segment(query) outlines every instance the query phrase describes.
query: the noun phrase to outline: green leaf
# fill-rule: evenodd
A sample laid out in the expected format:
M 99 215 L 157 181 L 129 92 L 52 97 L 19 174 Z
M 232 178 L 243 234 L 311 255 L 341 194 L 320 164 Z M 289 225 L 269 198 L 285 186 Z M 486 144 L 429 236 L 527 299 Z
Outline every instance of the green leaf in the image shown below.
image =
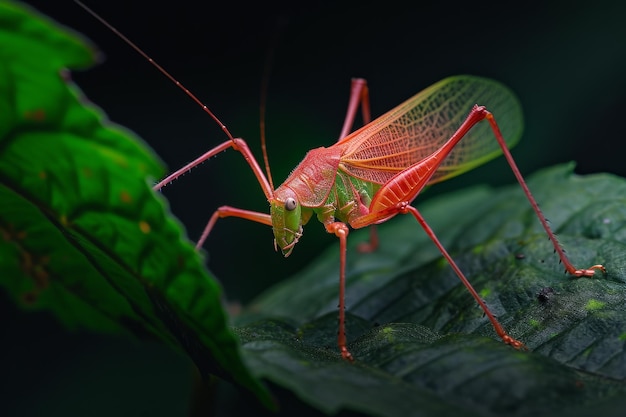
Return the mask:
M 268 406 L 273 405 L 266 389 L 244 368 L 235 335 L 229 330 L 221 302 L 221 290 L 216 281 L 209 277 L 194 247 L 184 236 L 179 223 L 168 214 L 162 199 L 152 191 L 149 182 L 164 175 L 164 171 L 152 152 L 131 133 L 107 121 L 101 111 L 89 104 L 65 73 L 66 68 L 81 68 L 93 64 L 95 51 L 79 38 L 56 27 L 53 23 L 13 3 L 0 2 L 0 283 L 18 304 L 28 310 L 49 310 L 70 327 L 80 326 L 99 331 L 131 333 L 141 337 L 158 338 L 189 354 L 204 376 L 213 374 L 237 384 L 253 393 Z
M 608 274 L 576 279 L 565 275 L 541 226 L 517 184 L 496 190 L 477 186 L 416 205 L 508 332 L 526 344 L 531 351 L 523 353 L 503 344 L 471 297 L 412 216 L 400 216 L 380 226 L 381 248 L 373 254 L 358 254 L 356 245 L 367 238 L 367 233 L 351 233 L 347 269 L 348 346 L 357 361 L 350 365 L 341 360 L 336 344 L 338 277 L 338 248 L 333 246 L 304 271 L 262 294 L 237 321 L 246 359 L 255 373 L 294 392 L 301 400 L 329 414 L 345 408 L 373 415 L 552 415 L 563 412 L 590 413 L 599 406 L 608 416 L 623 412 L 626 374 L 626 180 L 609 175 L 575 176 L 572 164 L 550 168 L 531 177 L 529 185 L 575 265 L 582 268 L 598 263 L 605 264 Z

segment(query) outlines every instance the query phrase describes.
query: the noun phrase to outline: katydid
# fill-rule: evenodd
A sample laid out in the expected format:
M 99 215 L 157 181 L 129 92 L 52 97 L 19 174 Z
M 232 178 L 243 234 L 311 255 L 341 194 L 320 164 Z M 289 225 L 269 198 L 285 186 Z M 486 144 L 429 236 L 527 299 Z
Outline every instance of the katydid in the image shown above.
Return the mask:
M 235 138 L 217 116 L 192 93 L 130 40 L 79 1 L 74 0 L 134 49 L 181 89 L 219 125 L 227 137 L 225 141 L 167 177 L 153 187 L 158 190 L 194 167 L 222 151 L 231 148 L 241 153 L 256 177 L 270 205 L 270 214 L 226 206 L 219 207 L 210 218 L 197 244 L 201 248 L 219 218 L 236 217 L 264 224 L 273 228 L 275 249 L 289 256 L 302 235 L 304 225 L 315 215 L 327 231 L 339 239 L 340 260 L 339 273 L 339 324 L 337 344 L 342 357 L 347 360 L 354 360 L 347 346 L 345 323 L 345 280 L 347 238 L 351 227 L 355 229 L 380 224 L 399 214 L 412 214 L 434 243 L 484 312 L 502 341 L 518 349 L 525 349 L 524 344 L 507 333 L 475 290 L 419 212 L 411 203 L 425 187 L 461 174 L 503 154 L 568 273 L 576 277 L 591 277 L 597 270 L 606 271 L 601 264 L 578 270 L 568 259 L 521 175 L 508 148 L 514 145 L 521 135 L 523 124 L 521 106 L 513 93 L 499 82 L 473 76 L 455 76 L 439 81 L 375 120 L 370 122 L 369 96 L 367 84 L 363 79 L 352 79 L 350 99 L 339 141 L 327 148 L 322 147 L 311 150 L 278 189 L 273 186 L 263 136 L 262 140 L 265 174 L 243 139 Z M 363 127 L 349 134 L 360 105 L 365 123 Z M 377 236 L 373 232 L 367 250 L 375 250 L 378 244 Z

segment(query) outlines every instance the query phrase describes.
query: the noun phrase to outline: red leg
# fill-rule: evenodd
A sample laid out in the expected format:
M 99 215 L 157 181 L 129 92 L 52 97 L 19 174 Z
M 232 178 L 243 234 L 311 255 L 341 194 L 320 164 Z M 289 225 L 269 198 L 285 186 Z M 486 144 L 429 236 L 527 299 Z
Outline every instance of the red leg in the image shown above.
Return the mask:
M 340 140 L 347 136 L 352 129 L 359 104 L 361 105 L 361 110 L 363 117 L 364 124 L 369 124 L 371 121 L 371 117 L 368 86 L 365 79 L 356 78 L 351 80 L 351 93 L 347 112 L 339 139 Z M 370 237 L 369 242 L 364 242 L 358 245 L 358 251 L 362 253 L 370 253 L 375 251 L 378 247 L 379 243 L 376 225 L 371 224 L 370 227 Z
M 233 139 L 224 142 L 210 150 L 198 158 L 168 176 L 155 185 L 153 189 L 158 190 L 184 174 L 193 168 L 217 154 L 231 147 L 241 153 L 246 161 L 250 166 L 262 188 L 265 195 L 268 200 L 273 197 L 274 192 L 272 187 L 268 181 L 250 150 L 246 142 L 242 139 Z M 206 226 L 200 238 L 196 244 L 198 250 L 204 243 L 218 218 L 231 217 L 238 217 L 264 224 L 271 226 L 272 224 L 270 215 L 236 208 L 228 206 L 222 206 L 215 211 Z
M 576 277 L 592 277 L 597 269 L 606 273 L 605 267 L 601 265 L 594 265 L 586 269 L 578 269 L 571 263 L 550 227 L 545 217 L 541 211 L 536 201 L 532 195 L 517 166 L 506 144 L 493 115 L 489 112 L 485 110 L 485 117 L 491 126 L 495 136 L 503 151 L 505 157 L 528 200 L 545 230 L 567 272 Z
M 242 154 L 247 163 L 251 168 L 263 190 L 265 195 L 268 200 L 273 196 L 273 190 L 264 174 L 250 150 L 246 142 L 242 139 L 228 140 L 217 146 L 168 176 L 162 180 L 153 187 L 154 190 L 159 190 L 174 180 L 178 178 L 193 168 L 221 152 L 231 147 Z
M 325 225 L 327 232 L 334 234 L 339 238 L 340 246 L 340 268 L 339 291 L 339 303 L 338 307 L 339 311 L 338 322 L 338 345 L 343 359 L 350 361 L 355 360 L 347 348 L 347 340 L 345 328 L 345 278 L 347 243 L 347 237 L 349 233 L 349 229 L 347 225 L 341 222 L 334 222 Z M 368 87 L 365 79 L 356 78 L 352 80 L 350 98 L 346 115 L 339 139 L 340 140 L 347 136 L 351 131 L 358 108 L 360 103 L 365 124 L 370 122 L 371 118 Z M 372 231 L 370 243 L 365 243 L 359 246 L 359 250 L 363 252 L 369 252 L 376 249 L 378 245 L 378 240 L 375 226 L 372 226 Z
M 339 238 L 340 246 L 340 281 L 339 294 L 338 341 L 338 345 L 343 359 L 350 361 L 355 360 L 347 348 L 347 341 L 345 327 L 345 281 L 346 257 L 347 237 L 349 233 L 349 229 L 347 225 L 341 222 L 334 222 L 325 225 L 327 232 L 335 234 Z
M 417 209 L 411 206 L 409 202 L 400 202 L 391 207 L 386 208 L 381 211 L 376 213 L 372 213 L 373 217 L 378 217 L 382 219 L 387 219 L 399 214 L 405 214 L 409 213 L 413 215 L 450 265 L 463 284 L 483 310 L 490 321 L 499 337 L 506 343 L 518 349 L 526 349 L 524 344 L 510 336 L 491 312 L 488 307 L 478 294 L 469 281 L 465 276 L 436 236 L 434 232 L 427 223 Z
M 351 80 L 351 93 L 348 108 L 342 129 L 339 138 L 340 141 L 351 132 L 358 107 L 360 103 L 361 105 L 364 122 L 364 124 L 368 124 L 371 120 L 369 97 L 369 93 L 366 80 L 360 78 L 356 78 Z
M 202 247 L 214 225 L 218 218 L 232 217 L 236 217 L 264 224 L 270 226 L 272 226 L 271 216 L 269 214 L 251 211 L 228 206 L 221 206 L 214 212 L 206 226 L 200 238 L 196 244 L 196 250 Z
M 398 206 L 398 213 L 404 214 L 411 213 L 416 219 L 446 259 L 463 284 L 483 310 L 485 314 L 493 325 L 494 329 L 498 335 L 505 343 L 510 345 L 517 349 L 527 350 L 526 346 L 521 342 L 513 338 L 505 331 L 503 327 L 495 317 L 482 299 L 462 272 L 445 248 L 440 242 L 433 231 L 422 216 L 417 209 L 407 203 L 400 203 Z
M 369 242 L 363 242 L 358 245 L 357 250 L 362 253 L 370 253 L 376 251 L 379 245 L 379 241 L 376 224 L 373 224 L 369 226 L 370 233 L 370 237 Z

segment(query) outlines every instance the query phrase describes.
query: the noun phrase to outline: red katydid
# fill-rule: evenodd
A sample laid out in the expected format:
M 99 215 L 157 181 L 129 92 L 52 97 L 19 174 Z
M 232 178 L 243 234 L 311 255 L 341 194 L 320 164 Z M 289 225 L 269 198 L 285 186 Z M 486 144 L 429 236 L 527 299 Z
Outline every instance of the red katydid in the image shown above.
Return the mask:
M 508 148 L 516 142 L 521 134 L 523 120 L 519 102 L 511 91 L 498 82 L 473 76 L 458 76 L 447 78 L 429 87 L 375 120 L 370 122 L 369 95 L 365 79 L 353 79 L 348 109 L 339 141 L 330 147 L 312 149 L 278 189 L 273 187 L 264 141 L 262 145 L 266 176 L 243 138 L 235 138 L 224 124 L 193 94 L 131 41 L 79 1 L 74 0 L 121 38 L 180 88 L 219 124 L 228 139 L 153 186 L 158 190 L 191 169 L 227 148 L 232 148 L 241 153 L 255 175 L 270 205 L 270 215 L 228 206 L 219 207 L 211 217 L 197 244 L 201 248 L 219 217 L 238 217 L 273 227 L 275 247 L 288 257 L 302 235 L 303 227 L 315 214 L 328 232 L 337 236 L 340 244 L 338 347 L 344 359 L 353 360 L 347 346 L 345 327 L 345 277 L 348 225 L 356 229 L 382 223 L 399 214 L 412 214 L 432 240 L 489 319 L 498 335 L 505 343 L 522 350 L 525 346 L 506 332 L 445 249 L 418 210 L 410 204 L 426 186 L 463 173 L 503 153 L 514 174 L 554 247 L 567 272 L 575 277 L 593 276 L 596 270 L 606 271 L 602 265 L 594 265 L 586 269 L 578 269 L 569 261 L 527 186 Z M 349 134 L 360 105 L 366 125 Z M 362 247 L 363 251 L 375 250 L 378 244 L 376 234 L 372 233 L 370 243 Z M 488 105 L 492 112 L 480 104 Z

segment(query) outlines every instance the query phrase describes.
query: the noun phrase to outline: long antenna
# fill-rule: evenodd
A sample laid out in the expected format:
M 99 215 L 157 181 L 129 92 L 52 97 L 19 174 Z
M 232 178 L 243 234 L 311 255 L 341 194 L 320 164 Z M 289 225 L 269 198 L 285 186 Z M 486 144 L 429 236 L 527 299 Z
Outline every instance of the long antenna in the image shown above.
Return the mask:
M 259 114 L 260 118 L 260 137 L 262 153 L 268 181 L 273 189 L 274 188 L 266 145 L 266 108 L 271 68 L 274 60 L 274 53 L 276 45 L 278 41 L 279 34 L 278 30 L 276 30 L 266 57 L 261 85 L 260 98 L 260 110 Z
M 266 145 L 266 128 L 265 124 L 266 120 L 266 112 L 267 94 L 269 82 L 269 73 L 273 52 L 273 46 L 268 54 L 266 62 L 261 86 L 260 103 L 260 110 L 259 114 L 260 120 L 260 134 L 261 148 L 267 177 L 271 187 L 274 188 Z
M 221 121 L 207 106 L 182 84 L 134 43 L 113 26 L 94 11 L 79 0 L 75 0 L 73 1 L 95 18 L 131 47 L 164 75 L 185 93 L 189 97 L 196 103 L 215 121 L 230 140 L 234 142 L 234 137 L 225 125 Z

